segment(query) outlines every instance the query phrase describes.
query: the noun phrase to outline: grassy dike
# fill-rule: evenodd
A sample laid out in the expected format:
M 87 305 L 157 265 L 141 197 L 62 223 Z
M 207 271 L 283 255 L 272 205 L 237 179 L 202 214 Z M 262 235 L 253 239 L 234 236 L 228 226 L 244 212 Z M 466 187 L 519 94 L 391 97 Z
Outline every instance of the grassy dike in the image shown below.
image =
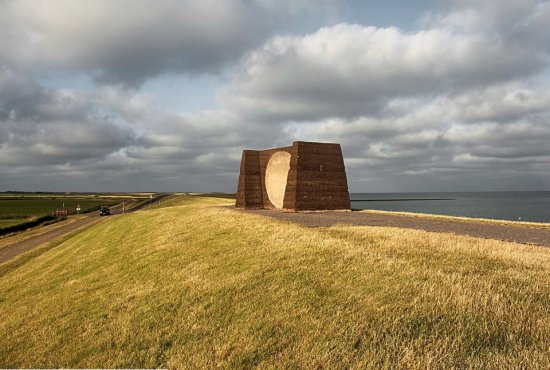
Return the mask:
M 550 249 L 464 237 L 393 228 L 359 227 L 335 227 L 312 229 L 216 206 L 232 204 L 224 199 L 179 196 L 164 203 L 165 207 L 119 216 L 84 231 L 15 268 L 4 265 L 0 271 L 0 367 L 146 367 L 193 368 L 215 367 L 340 368 L 414 368 L 469 367 L 501 369 L 515 367 L 550 368 Z

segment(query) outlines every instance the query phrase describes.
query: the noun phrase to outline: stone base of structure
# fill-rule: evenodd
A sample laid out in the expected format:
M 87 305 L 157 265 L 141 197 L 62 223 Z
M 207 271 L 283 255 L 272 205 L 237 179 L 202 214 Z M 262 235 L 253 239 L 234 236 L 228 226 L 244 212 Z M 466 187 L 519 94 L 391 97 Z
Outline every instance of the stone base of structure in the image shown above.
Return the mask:
M 292 146 L 263 150 L 243 150 L 236 201 L 236 207 L 246 209 L 281 209 L 285 211 L 344 210 L 351 209 L 345 168 L 340 144 L 305 142 L 297 141 Z

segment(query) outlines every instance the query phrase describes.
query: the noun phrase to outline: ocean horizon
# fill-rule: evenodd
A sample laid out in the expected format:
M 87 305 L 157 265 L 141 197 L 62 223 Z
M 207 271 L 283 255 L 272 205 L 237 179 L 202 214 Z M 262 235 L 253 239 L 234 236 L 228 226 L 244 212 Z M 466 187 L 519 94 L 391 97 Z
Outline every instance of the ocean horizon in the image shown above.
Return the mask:
M 550 223 L 550 191 L 498 191 L 496 192 L 424 192 L 380 193 L 350 193 L 351 205 L 353 209 L 364 209 L 418 213 L 501 220 Z

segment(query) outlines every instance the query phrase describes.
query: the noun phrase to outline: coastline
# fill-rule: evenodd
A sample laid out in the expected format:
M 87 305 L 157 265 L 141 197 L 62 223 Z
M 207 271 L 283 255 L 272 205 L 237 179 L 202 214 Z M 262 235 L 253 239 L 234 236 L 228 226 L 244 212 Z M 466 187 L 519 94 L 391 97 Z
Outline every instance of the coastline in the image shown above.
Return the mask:
M 367 213 L 378 214 L 399 215 L 424 218 L 459 221 L 474 223 L 484 223 L 502 225 L 531 228 L 540 229 L 550 229 L 550 223 L 545 223 L 522 221 L 515 221 L 495 219 L 479 218 L 435 214 L 411 212 L 399 211 L 388 211 L 365 209 L 353 210 L 353 212 Z

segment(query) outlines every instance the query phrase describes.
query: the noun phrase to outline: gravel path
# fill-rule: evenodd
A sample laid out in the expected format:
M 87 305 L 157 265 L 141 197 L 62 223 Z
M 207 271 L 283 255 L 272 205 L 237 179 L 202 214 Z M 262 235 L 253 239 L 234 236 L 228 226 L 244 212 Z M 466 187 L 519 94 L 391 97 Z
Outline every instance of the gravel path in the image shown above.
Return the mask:
M 247 210 L 247 212 L 301 224 L 308 227 L 317 227 L 330 226 L 338 224 L 351 225 L 393 227 L 418 229 L 427 231 L 449 233 L 491 239 L 501 240 L 550 247 L 550 229 L 487 223 L 483 222 L 451 220 L 390 214 L 362 212 L 336 212 L 284 213 L 279 211 L 265 210 Z

